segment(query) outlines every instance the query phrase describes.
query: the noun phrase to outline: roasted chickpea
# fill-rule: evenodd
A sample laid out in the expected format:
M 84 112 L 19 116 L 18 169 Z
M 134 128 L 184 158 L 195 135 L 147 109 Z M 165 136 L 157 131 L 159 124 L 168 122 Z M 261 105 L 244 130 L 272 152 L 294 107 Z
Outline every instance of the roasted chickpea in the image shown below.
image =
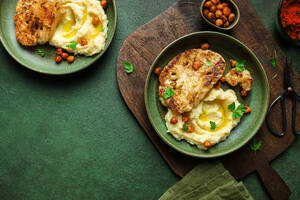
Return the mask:
M 228 7 L 224 7 L 223 10 L 223 14 L 227 17 L 230 15 L 231 11 L 232 10 Z
M 62 55 L 63 51 L 63 49 L 62 48 L 58 48 L 57 50 L 57 54 L 60 55 Z
M 189 123 L 188 128 L 187 132 L 189 133 L 192 133 L 194 130 L 194 128 L 192 124 L 190 124 Z
M 231 67 L 234 68 L 237 62 L 236 60 L 231 60 Z
M 228 19 L 229 22 L 233 22 L 235 19 L 235 15 L 236 14 L 233 13 L 229 14 Z
M 209 20 L 212 21 L 216 18 L 215 17 L 213 13 L 211 12 L 209 12 L 208 17 Z
M 223 2 L 225 3 L 222 3 L 223 8 L 224 7 L 228 7 L 229 5 L 230 4 Z
M 204 9 L 203 12 L 204 16 L 208 17 L 209 11 L 208 9 Z
M 217 9 L 222 11 L 223 9 L 223 5 L 221 3 L 217 5 Z
M 216 6 L 214 6 L 214 5 L 210 7 L 210 11 L 214 13 L 217 9 Z
M 57 64 L 61 62 L 62 61 L 62 57 L 59 55 L 57 55 L 55 59 L 55 60 Z
M 98 16 L 96 16 L 92 18 L 92 23 L 94 26 L 98 25 L 100 21 Z
M 227 17 L 223 15 L 219 18 L 223 20 L 223 23 L 227 21 Z
M 72 63 L 75 59 L 76 58 L 72 55 L 71 55 L 67 57 L 67 61 L 70 63 Z
M 229 25 L 229 21 L 225 21 L 224 26 L 224 27 L 228 27 Z
M 204 142 L 204 147 L 209 148 L 212 146 L 211 142 L 207 140 Z
M 170 121 L 171 124 L 176 124 L 178 121 L 177 117 L 172 117 Z
M 219 0 L 211 0 L 212 3 L 216 5 L 219 3 Z
M 209 48 L 209 44 L 207 43 L 202 43 L 201 45 L 201 49 L 204 50 L 210 49 Z
M 106 9 L 108 7 L 108 3 L 107 0 L 101 0 L 100 4 L 102 7 L 102 8 Z
M 84 46 L 88 44 L 88 41 L 85 39 L 81 39 L 80 42 L 81 45 Z
M 157 67 L 155 70 L 155 73 L 158 77 L 162 71 L 161 67 Z
M 217 19 L 215 23 L 217 25 L 215 26 L 221 27 L 223 24 L 223 20 L 221 19 Z
M 217 10 L 215 13 L 215 17 L 217 18 L 221 18 L 223 14 L 221 10 Z
M 182 120 L 185 124 L 186 123 L 188 122 L 189 118 L 190 117 L 184 116 L 183 115 Z
M 246 90 L 242 90 L 241 92 L 241 96 L 247 96 L 247 91 Z
M 196 61 L 194 62 L 192 67 L 196 70 L 198 70 L 199 69 L 201 65 L 200 61 Z
M 245 115 L 246 114 L 251 112 L 251 108 L 247 106 L 244 106 L 248 109 L 245 111 Z
M 63 59 L 67 59 L 68 55 L 69 57 L 68 53 L 62 53 L 62 55 L 61 55 Z
M 211 1 L 207 1 L 204 5 L 204 7 L 209 8 L 213 5 Z

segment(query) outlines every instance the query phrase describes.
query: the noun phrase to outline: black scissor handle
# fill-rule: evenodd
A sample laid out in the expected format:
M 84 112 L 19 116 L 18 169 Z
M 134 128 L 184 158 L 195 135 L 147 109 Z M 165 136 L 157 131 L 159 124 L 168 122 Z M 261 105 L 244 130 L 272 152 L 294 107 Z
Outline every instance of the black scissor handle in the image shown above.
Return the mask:
M 268 128 L 272 134 L 278 137 L 281 137 L 285 135 L 286 127 L 286 108 L 285 99 L 285 95 L 283 94 L 282 96 L 278 96 L 272 103 L 269 107 L 267 111 L 266 122 Z M 271 126 L 269 122 L 269 116 L 270 112 L 275 105 L 278 101 L 280 101 L 282 113 L 282 132 L 280 133 L 275 132 Z M 275 123 L 277 122 L 272 122 Z
M 300 135 L 300 132 L 297 132 L 295 128 L 296 114 L 296 109 L 297 101 L 300 102 L 300 96 L 298 96 L 295 94 L 294 96 L 293 94 L 292 103 L 292 129 L 294 134 L 299 135 Z

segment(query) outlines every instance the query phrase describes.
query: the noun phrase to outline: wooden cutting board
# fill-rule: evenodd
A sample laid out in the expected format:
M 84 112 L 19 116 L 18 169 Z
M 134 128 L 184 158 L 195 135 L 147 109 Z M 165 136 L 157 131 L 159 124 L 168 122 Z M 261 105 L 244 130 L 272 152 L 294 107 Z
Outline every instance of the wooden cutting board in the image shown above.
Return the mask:
M 137 120 L 161 155 L 173 171 L 178 175 L 182 177 L 197 165 L 204 160 L 183 155 L 172 149 L 161 140 L 152 127 L 148 119 L 144 103 L 144 87 L 147 74 L 150 67 L 155 58 L 163 48 L 176 39 L 186 34 L 197 31 L 208 30 L 212 29 L 205 25 L 199 14 L 199 7 L 202 1 L 196 0 L 180 0 L 165 11 L 129 35 L 123 44 L 120 50 L 117 62 L 117 77 L 120 90 L 125 101 Z M 289 147 L 295 139 L 295 137 L 289 128 L 285 137 L 278 138 L 270 134 L 264 123 L 257 136 L 263 143 L 261 150 L 255 154 L 251 152 L 248 145 L 233 153 L 221 159 L 226 169 L 238 180 L 252 172 L 257 171 L 264 185 L 272 199 L 288 199 L 290 191 L 286 184 L 274 170 L 270 167 L 269 162 Z M 235 0 L 241 12 L 241 17 L 237 26 L 232 31 L 224 33 L 234 36 L 245 44 L 254 52 L 265 68 L 270 84 L 271 96 L 270 100 L 273 101 L 277 96 L 283 92 L 283 69 L 285 62 L 285 56 L 270 34 L 259 19 L 255 12 L 247 2 L 243 0 Z M 123 69 L 122 62 L 130 62 L 135 64 L 135 72 L 129 75 Z M 278 106 L 271 118 L 276 128 L 280 127 L 280 109 Z M 278 56 L 277 67 L 272 67 L 269 60 L 272 55 L 274 49 L 276 49 Z M 294 86 L 298 86 L 297 90 L 300 95 L 300 78 L 294 70 Z M 290 128 L 291 121 L 290 102 L 288 102 L 288 123 Z M 298 105 L 298 113 L 300 113 L 300 109 Z M 300 123 L 296 123 L 299 129 Z M 265 47 L 269 48 L 268 52 Z

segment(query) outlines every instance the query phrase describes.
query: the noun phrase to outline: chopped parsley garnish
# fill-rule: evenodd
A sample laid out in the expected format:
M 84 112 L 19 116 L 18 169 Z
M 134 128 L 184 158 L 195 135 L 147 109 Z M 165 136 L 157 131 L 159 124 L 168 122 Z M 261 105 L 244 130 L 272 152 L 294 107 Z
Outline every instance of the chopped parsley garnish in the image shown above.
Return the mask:
M 71 41 L 70 43 L 65 46 L 72 49 L 74 49 L 72 50 L 76 49 L 77 43 L 76 41 Z
M 242 116 L 247 109 L 244 105 L 239 105 L 235 111 L 235 102 L 234 102 L 228 106 L 228 111 L 229 109 L 232 113 L 233 120 L 234 119 L 236 119 L 242 117 Z
M 130 73 L 134 72 L 135 69 L 134 64 L 127 62 L 123 62 L 123 65 L 126 72 L 130 74 Z
M 187 131 L 188 129 L 188 125 L 186 124 L 184 124 L 182 128 L 183 131 Z
M 233 115 L 232 115 L 234 119 L 242 117 L 242 116 L 247 109 L 244 105 L 239 105 L 237 109 L 233 112 Z
M 216 123 L 212 121 L 210 121 L 210 128 L 211 130 L 215 130 L 216 126 Z
M 45 54 L 44 50 L 43 50 L 39 48 L 38 47 L 37 52 L 42 58 L 43 56 L 44 58 Z
M 205 65 L 209 67 L 213 66 L 212 65 L 212 61 L 210 61 L 205 64 Z
M 271 57 L 270 61 L 273 67 L 275 67 L 277 62 L 277 52 L 278 51 L 274 50 L 274 54 L 272 58 Z
M 277 62 L 277 52 L 278 51 L 274 50 L 274 54 L 273 57 L 270 58 L 270 61 L 273 67 L 275 67 Z M 267 52 L 269 52 L 269 48 L 266 46 L 264 46 Z
M 228 111 L 229 109 L 232 113 L 235 109 L 235 102 L 234 102 L 228 106 Z
M 174 96 L 175 93 L 174 90 L 171 89 L 173 88 L 167 87 L 165 93 L 164 91 L 163 98 L 166 99 L 167 99 L 173 96 Z
M 103 31 L 105 30 L 103 26 L 102 25 L 101 32 L 105 32 Z
M 244 61 L 240 61 L 242 62 L 238 62 L 235 64 L 235 68 L 237 72 L 243 72 L 245 68 L 245 63 L 247 62 Z
M 255 152 L 256 154 L 256 150 L 257 151 L 261 149 L 262 142 L 260 141 L 259 141 L 255 136 L 252 141 L 249 145 L 251 150 Z

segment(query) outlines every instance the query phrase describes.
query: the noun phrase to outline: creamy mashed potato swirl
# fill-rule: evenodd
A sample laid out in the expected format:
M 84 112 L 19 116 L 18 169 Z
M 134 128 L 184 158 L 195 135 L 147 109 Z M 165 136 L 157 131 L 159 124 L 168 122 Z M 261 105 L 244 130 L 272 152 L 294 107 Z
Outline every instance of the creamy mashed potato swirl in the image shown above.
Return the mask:
M 62 8 L 65 8 L 65 13 L 59 24 L 55 33 L 51 40 L 49 41 L 50 45 L 66 49 L 69 52 L 76 54 L 81 54 L 91 56 L 100 52 L 104 49 L 105 42 L 107 35 L 107 28 L 108 22 L 106 14 L 101 6 L 99 1 L 95 0 L 61 0 L 62 4 Z M 77 45 L 75 49 L 66 46 L 72 41 L 76 41 Z M 92 22 L 94 17 L 99 17 L 99 23 L 95 26 Z M 79 42 L 83 39 L 87 41 L 87 45 L 83 45 Z
M 179 140 L 184 139 L 190 143 L 196 145 L 202 149 L 206 149 L 203 145 L 205 141 L 209 141 L 213 145 L 214 145 L 225 139 L 229 135 L 231 131 L 239 122 L 241 118 L 233 119 L 231 110 L 230 112 L 227 107 L 234 102 L 237 108 L 240 104 L 234 91 L 230 89 L 224 91 L 220 88 L 221 89 L 212 89 L 198 106 L 193 109 L 189 114 L 189 122 L 194 126 L 194 131 L 190 133 L 182 130 L 184 123 L 182 120 L 182 115 L 179 114 L 169 109 L 165 117 L 166 123 L 168 130 L 175 138 Z M 170 123 L 171 118 L 175 116 L 178 118 L 178 122 L 175 124 Z M 211 128 L 210 121 L 215 122 L 216 127 L 213 131 Z

